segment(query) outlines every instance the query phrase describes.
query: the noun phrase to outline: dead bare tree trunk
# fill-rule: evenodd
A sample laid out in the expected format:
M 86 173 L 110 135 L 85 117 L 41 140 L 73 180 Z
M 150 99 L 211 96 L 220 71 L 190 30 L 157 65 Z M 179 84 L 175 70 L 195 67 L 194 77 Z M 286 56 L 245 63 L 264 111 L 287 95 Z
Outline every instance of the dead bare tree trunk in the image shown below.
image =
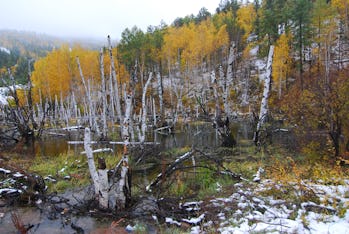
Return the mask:
M 114 60 L 112 52 L 111 40 L 109 34 L 108 37 L 108 47 L 110 59 L 111 65 L 111 69 L 112 77 L 115 83 L 115 91 L 114 89 L 116 100 L 115 98 L 116 104 L 116 109 L 117 115 L 119 119 L 120 123 L 122 120 L 121 108 L 120 99 L 119 90 L 115 67 Z
M 235 44 L 236 43 L 232 42 L 229 52 L 228 60 L 228 64 L 226 76 L 223 83 L 223 103 L 226 116 L 230 118 L 232 113 L 229 103 L 229 99 L 230 87 L 233 81 L 234 75 L 234 63 L 236 58 L 235 53 Z M 220 74 L 221 77 L 223 75 L 223 71 L 221 71 Z
M 269 95 L 271 87 L 271 83 L 272 65 L 274 49 L 274 46 L 270 46 L 267 62 L 266 73 L 264 83 L 264 88 L 263 95 L 261 103 L 259 117 L 255 133 L 254 134 L 254 141 L 257 146 L 260 146 L 261 142 L 261 138 L 260 133 L 262 127 L 266 121 L 269 110 L 268 105 Z
M 32 103 L 31 90 L 32 88 L 30 74 L 30 69 L 28 75 L 28 85 L 27 102 L 27 106 L 21 105 L 17 93 L 17 89 L 14 78 L 10 69 L 8 69 L 8 74 L 10 78 L 11 83 L 9 86 L 3 77 L 2 80 L 3 84 L 8 88 L 10 95 L 14 98 L 15 105 L 6 107 L 8 120 L 11 122 L 13 122 L 22 139 L 24 139 L 26 143 L 30 143 L 34 141 L 35 137 L 37 137 L 41 136 L 43 125 L 45 118 L 45 113 L 42 117 L 39 131 L 38 131 L 36 136 L 33 131 L 39 128 L 34 118 L 34 111 Z M 19 139 L 12 138 L 17 142 Z
M 90 82 L 91 81 L 87 80 L 87 85 L 83 74 L 79 59 L 77 56 L 76 59 L 79 71 L 85 91 L 87 97 L 87 101 L 86 108 L 89 110 L 86 110 L 88 113 L 89 124 L 91 128 L 93 128 L 97 133 L 99 137 L 100 135 L 99 128 L 97 123 L 95 115 L 96 115 L 94 106 L 93 105 L 93 101 L 91 97 L 91 91 Z M 87 106 L 88 103 L 88 108 Z
M 146 130 L 147 126 L 147 112 L 146 101 L 146 97 L 147 89 L 151 81 L 153 76 L 152 77 L 152 72 L 150 72 L 149 77 L 143 89 L 142 98 L 142 111 L 141 126 L 141 130 L 139 142 L 140 140 L 141 144 L 144 143 L 145 139 Z
M 90 130 L 89 128 L 85 128 L 84 143 L 84 147 L 87 157 L 88 164 L 90 173 L 93 183 L 95 192 L 95 196 L 98 197 L 98 200 L 100 208 L 104 209 L 108 209 L 109 199 L 108 191 L 109 187 L 108 180 L 107 170 L 105 166 L 105 162 L 99 163 L 99 167 L 97 172 L 96 168 L 93 153 L 91 146 L 91 135 Z
M 106 139 L 108 134 L 107 121 L 106 117 L 107 107 L 106 87 L 106 85 L 104 71 L 104 64 L 103 49 L 101 49 L 100 52 L 100 65 L 101 83 L 102 102 L 103 109 L 102 118 L 103 125 L 102 130 L 102 139 Z
M 121 165 L 120 177 L 116 184 L 115 195 L 116 199 L 115 204 L 115 208 L 118 210 L 122 210 L 126 208 L 127 203 L 131 198 L 131 186 L 129 166 L 128 149 L 129 142 L 130 138 L 129 130 L 131 121 L 132 97 L 132 93 L 128 93 L 125 101 L 126 103 L 124 120 L 123 121 L 121 133 L 124 144 L 124 149 L 122 158 L 120 167 Z
M 164 118 L 163 100 L 163 95 L 162 78 L 160 72 L 158 72 L 157 75 L 157 80 L 159 100 L 159 105 L 160 111 L 159 109 L 160 115 L 161 120 L 165 119 Z M 163 122 L 162 120 L 161 122 Z

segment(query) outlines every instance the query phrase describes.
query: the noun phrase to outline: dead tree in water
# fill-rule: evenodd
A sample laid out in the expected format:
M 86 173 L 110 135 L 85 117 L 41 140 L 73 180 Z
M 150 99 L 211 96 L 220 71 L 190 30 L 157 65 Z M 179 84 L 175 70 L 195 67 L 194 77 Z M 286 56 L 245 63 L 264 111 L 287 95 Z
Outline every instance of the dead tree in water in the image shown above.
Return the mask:
M 10 95 L 14 101 L 14 105 L 3 106 L 4 108 L 8 122 L 12 123 L 15 127 L 15 131 L 19 132 L 21 138 L 25 140 L 26 144 L 41 136 L 44 123 L 46 116 L 47 110 L 44 110 L 38 125 L 34 117 L 34 111 L 32 97 L 32 93 L 31 72 L 29 67 L 27 79 L 27 88 L 23 90 L 26 94 L 25 96 L 26 100 L 26 104 L 21 104 L 18 95 L 17 91 L 17 87 L 15 84 L 14 78 L 10 69 L 8 69 L 8 73 L 11 83 L 12 84 L 8 84 L 2 76 L 2 81 L 4 85 L 8 88 Z M 20 140 L 12 137 L 15 142 Z M 28 61 L 28 65 L 30 68 L 30 64 Z M 35 135 L 36 129 L 37 131 Z
M 147 89 L 151 81 L 153 76 L 152 77 L 152 72 L 150 72 L 149 77 L 143 89 L 142 98 L 142 108 L 141 125 L 141 129 L 139 135 L 139 141 L 142 143 L 144 143 L 145 139 L 147 124 L 147 114 L 146 97 Z
M 265 123 L 267 119 L 268 111 L 269 113 L 268 103 L 271 86 L 272 63 L 273 60 L 274 46 L 270 46 L 267 63 L 265 80 L 264 81 L 264 88 L 263 95 L 261 103 L 259 116 L 255 133 L 254 134 L 254 139 L 253 139 L 256 145 L 259 146 L 261 145 L 261 134 L 260 135 L 263 126 Z
M 128 148 L 130 137 L 131 120 L 132 102 L 132 95 L 130 91 L 127 95 L 125 102 L 126 102 L 125 113 L 122 126 L 122 138 L 124 142 L 124 146 L 123 155 L 120 164 L 116 167 L 115 173 L 120 168 L 120 175 L 115 185 L 116 186 L 115 191 L 116 202 L 114 206 L 117 210 L 124 210 L 131 198 L 131 172 L 129 168 Z
M 121 108 L 120 100 L 119 89 L 116 73 L 116 72 L 113 55 L 112 52 L 111 40 L 109 34 L 108 37 L 108 49 L 110 58 L 111 68 L 111 72 L 112 78 L 115 83 L 115 87 L 114 91 L 115 95 L 116 108 L 117 116 L 120 122 L 122 121 Z
M 215 115 L 213 120 L 211 120 L 213 127 L 218 133 L 222 140 L 222 142 L 221 146 L 226 147 L 233 147 L 236 145 L 236 141 L 230 130 L 230 123 L 228 115 L 227 115 L 225 119 L 222 119 L 222 115 L 221 113 L 219 99 L 217 83 L 215 72 L 216 71 L 212 71 L 211 74 L 211 83 L 213 91 L 215 102 Z M 199 100 L 198 101 L 198 102 L 203 111 L 207 118 L 208 119 L 210 119 L 209 114 L 205 109 L 205 108 Z
M 99 159 L 98 171 L 97 171 L 94 160 L 93 152 L 91 146 L 91 136 L 90 129 L 86 127 L 85 131 L 84 146 L 88 161 L 89 170 L 94 186 L 95 194 L 98 199 L 100 208 L 105 209 L 110 209 L 123 210 L 128 204 L 131 198 L 131 186 L 129 164 L 128 151 L 129 139 L 130 117 L 132 105 L 132 95 L 128 93 L 126 100 L 126 107 L 124 119 L 122 126 L 121 133 L 124 142 L 124 146 L 123 155 L 120 163 L 116 166 L 113 177 L 109 179 L 107 174 L 107 170 L 105 163 L 103 159 Z
M 90 173 L 93 182 L 95 193 L 95 195 L 99 197 L 98 198 L 99 204 L 101 208 L 108 208 L 108 193 L 104 194 L 105 190 L 102 188 L 105 183 L 105 181 L 101 181 L 106 178 L 104 176 L 100 177 L 96 169 L 92 150 L 91 145 L 91 135 L 90 130 L 89 128 L 85 128 L 84 145 L 85 151 L 87 156 L 87 160 Z
M 103 122 L 102 133 L 102 139 L 106 139 L 108 134 L 107 121 L 106 117 L 107 113 L 107 100 L 106 85 L 104 71 L 104 64 L 103 53 L 103 49 L 101 49 L 100 52 L 100 66 L 101 84 L 102 103 L 103 108 L 102 117 Z

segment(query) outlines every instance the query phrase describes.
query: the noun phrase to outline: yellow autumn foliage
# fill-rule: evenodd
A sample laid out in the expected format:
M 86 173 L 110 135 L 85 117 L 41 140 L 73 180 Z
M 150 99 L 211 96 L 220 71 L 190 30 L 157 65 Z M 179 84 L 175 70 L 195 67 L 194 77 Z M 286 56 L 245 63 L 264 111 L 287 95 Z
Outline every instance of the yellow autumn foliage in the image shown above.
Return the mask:
M 286 88 L 287 79 L 290 73 L 292 60 L 291 61 L 290 50 L 290 36 L 285 34 L 282 34 L 277 41 L 276 44 L 274 51 L 274 57 L 272 67 L 272 75 L 274 87 L 278 90 L 278 94 L 279 98 L 280 98 L 282 94 L 282 90 Z

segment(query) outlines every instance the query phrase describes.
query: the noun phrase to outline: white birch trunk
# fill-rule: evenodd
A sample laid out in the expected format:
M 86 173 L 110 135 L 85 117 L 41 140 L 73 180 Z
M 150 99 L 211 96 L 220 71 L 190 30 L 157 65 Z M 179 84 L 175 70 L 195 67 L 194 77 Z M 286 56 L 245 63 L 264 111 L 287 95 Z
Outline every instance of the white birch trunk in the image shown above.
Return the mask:
M 91 135 L 90 130 L 89 128 L 85 128 L 84 144 L 84 148 L 86 153 L 90 174 L 94 185 L 95 192 L 95 196 L 98 197 L 99 205 L 101 208 L 106 209 L 108 208 L 109 198 L 108 192 L 109 186 L 108 181 L 108 177 L 106 168 L 102 169 L 99 169 L 98 172 L 97 172 L 94 160 L 93 153 L 91 146 Z
M 265 123 L 267 115 L 269 110 L 268 105 L 269 95 L 271 87 L 271 83 L 272 65 L 274 49 L 274 46 L 270 46 L 267 63 L 265 80 L 264 81 L 264 88 L 263 95 L 260 108 L 259 118 L 254 138 L 254 140 L 257 144 L 260 140 L 259 137 L 259 133 L 263 124 Z
M 225 115 L 229 117 L 230 115 L 231 117 L 231 110 L 228 99 L 229 101 L 230 86 L 228 82 L 227 81 L 226 76 L 225 78 L 223 68 L 221 65 L 219 68 L 219 72 L 220 80 L 224 81 L 223 82 L 223 94 L 222 96 L 223 100 L 223 104 Z
M 115 110 L 114 105 L 114 98 L 113 85 L 113 81 L 111 73 L 111 72 L 110 70 L 109 81 L 109 86 L 110 92 L 109 90 L 110 100 L 110 115 L 112 123 L 113 126 L 114 123 Z
M 95 195 L 98 196 L 99 192 L 99 179 L 94 160 L 91 145 L 91 135 L 90 130 L 89 128 L 85 128 L 84 141 L 84 148 L 86 153 L 88 164 L 89 169 L 90 173 L 94 186 L 95 191 Z
M 101 81 L 102 103 L 103 107 L 102 120 L 103 124 L 102 131 L 102 138 L 106 139 L 108 132 L 107 125 L 106 112 L 107 106 L 106 87 L 104 71 L 104 64 L 103 49 L 101 49 L 100 52 L 100 65 Z
M 130 137 L 129 135 L 129 131 L 131 119 L 132 98 L 132 94 L 131 93 L 127 95 L 126 102 L 126 107 L 125 114 L 123 122 L 121 135 L 124 142 L 124 149 L 123 156 L 121 164 L 121 169 L 120 178 L 118 182 L 117 181 L 116 189 L 115 193 L 116 201 L 115 200 L 117 210 L 122 210 L 125 208 L 126 202 L 126 198 L 128 191 L 130 191 L 128 178 L 127 173 L 128 175 L 128 154 L 127 149 L 129 142 Z
M 215 102 L 215 119 L 217 119 L 220 115 L 219 98 L 217 90 L 217 82 L 215 72 L 213 69 L 211 72 L 211 84 L 213 89 Z
M 163 117 L 163 96 L 162 81 L 161 76 L 159 71 L 157 74 L 157 80 L 159 100 L 160 114 L 162 120 Z
M 100 169 L 98 170 L 99 188 L 99 206 L 104 209 L 107 209 L 109 206 L 109 193 L 108 172 L 107 174 L 108 170 L 106 169 Z
M 152 98 L 152 102 L 153 116 L 153 126 L 156 127 L 157 123 L 156 111 L 156 107 L 154 98 Z
M 233 81 L 233 75 L 234 63 L 236 58 L 235 53 L 235 44 L 236 43 L 232 42 L 229 52 L 228 60 L 228 64 L 226 76 L 224 80 L 223 87 L 223 103 L 226 115 L 226 116 L 230 117 L 232 113 L 229 103 L 229 101 L 230 87 Z M 221 67 L 220 70 L 220 75 L 222 75 L 223 71 Z
M 92 98 L 91 91 L 90 79 L 88 79 L 87 82 L 88 93 L 89 101 L 89 106 L 93 129 L 94 129 L 99 137 L 100 137 L 101 134 L 99 128 L 96 117 L 96 102 L 94 102 Z
M 90 91 L 86 83 L 78 57 L 76 57 L 76 59 L 80 75 L 85 91 L 87 98 L 87 100 L 85 104 L 85 113 L 87 112 L 88 114 L 89 124 L 91 128 L 93 126 L 92 113 L 91 108 L 92 110 L 92 101 L 90 95 Z M 88 107 L 87 105 L 88 103 Z
M 151 81 L 153 76 L 151 71 L 149 74 L 149 77 L 143 89 L 142 98 L 142 111 L 141 128 L 140 141 L 142 144 L 145 140 L 145 137 L 147 125 L 146 117 L 147 117 L 146 97 L 147 89 Z
M 120 122 L 122 122 L 121 109 L 120 99 L 119 92 L 118 82 L 117 79 L 115 67 L 114 60 L 112 53 L 112 49 L 110 37 L 108 34 L 108 47 L 110 59 L 111 65 L 111 69 L 112 77 L 115 83 L 115 91 L 114 89 L 116 100 L 115 98 L 116 105 L 116 109 L 117 115 L 119 119 Z

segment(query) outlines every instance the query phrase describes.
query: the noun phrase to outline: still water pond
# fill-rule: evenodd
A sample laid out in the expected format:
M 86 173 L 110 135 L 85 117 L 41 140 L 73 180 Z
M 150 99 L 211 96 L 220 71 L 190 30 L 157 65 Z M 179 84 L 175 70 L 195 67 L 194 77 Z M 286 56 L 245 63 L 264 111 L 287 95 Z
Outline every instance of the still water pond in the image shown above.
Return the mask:
M 97 228 L 109 226 L 112 220 L 104 220 L 98 219 L 88 216 L 72 216 L 67 217 L 63 215 L 55 219 L 51 219 L 44 214 L 39 209 L 30 207 L 23 208 L 7 207 L 0 208 L 0 233 L 17 233 L 11 220 L 11 211 L 15 211 L 22 220 L 24 224 L 28 224 L 35 225 L 31 228 L 29 233 L 77 233 L 71 227 L 71 223 L 84 228 L 87 233 Z M 210 123 L 202 123 L 204 124 L 186 125 L 178 126 L 173 134 L 166 136 L 162 134 L 154 132 L 148 135 L 146 141 L 152 141 L 159 142 L 163 150 L 179 147 L 196 147 L 200 148 L 211 147 L 215 147 L 220 145 L 220 140 L 218 135 Z M 40 156 L 49 157 L 53 157 L 68 153 L 74 155 L 78 155 L 83 149 L 83 144 L 70 145 L 66 137 L 54 137 L 35 142 L 34 147 L 26 147 L 14 149 L 17 151 L 22 151 L 22 155 L 31 158 Z M 232 125 L 233 134 L 237 141 L 251 139 L 253 134 L 249 124 L 239 124 Z M 83 140 L 83 131 L 69 132 L 69 140 Z M 93 145 L 93 148 L 106 147 L 112 148 L 115 154 L 121 149 L 121 145 L 116 145 L 102 144 L 100 145 Z M 140 174 L 134 176 L 143 177 L 150 172 L 145 171 L 143 175 Z M 151 172 L 152 175 L 159 173 Z M 120 139 L 113 139 L 114 142 Z

